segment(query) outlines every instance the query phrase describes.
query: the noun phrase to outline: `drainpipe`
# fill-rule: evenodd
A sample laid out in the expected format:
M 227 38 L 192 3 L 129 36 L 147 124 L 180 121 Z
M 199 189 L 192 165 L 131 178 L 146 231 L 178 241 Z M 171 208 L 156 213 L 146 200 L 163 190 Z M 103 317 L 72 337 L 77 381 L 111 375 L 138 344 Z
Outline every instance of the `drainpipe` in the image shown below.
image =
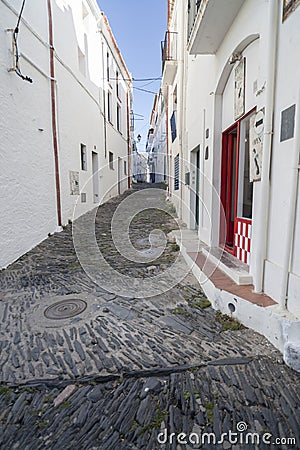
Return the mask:
M 171 168 L 170 167 L 169 148 L 169 110 L 168 112 L 169 104 L 169 88 L 170 87 L 166 86 L 166 100 L 165 104 L 166 118 L 166 145 L 167 163 L 166 167 L 167 173 L 167 191 L 169 198 L 170 196 L 171 190 L 170 185 L 171 181 L 170 176 L 170 172 Z
M 127 113 L 127 138 L 128 152 L 127 150 L 128 156 L 128 189 L 130 189 L 130 176 L 131 166 L 130 162 L 131 150 L 130 128 L 130 112 L 131 108 L 129 108 L 129 92 L 127 91 L 126 95 Z
M 105 160 L 107 157 L 107 133 L 106 114 L 106 97 L 105 82 L 106 84 L 105 77 L 104 58 L 104 44 L 102 40 L 102 67 L 103 87 L 103 105 L 104 125 L 104 148 Z
M 198 192 L 199 198 L 198 203 L 199 201 L 199 210 L 198 212 L 201 217 L 201 221 L 200 222 L 200 217 L 198 217 L 198 221 L 199 225 L 198 234 L 199 238 L 201 238 L 201 226 L 203 229 L 204 225 L 204 208 L 202 202 L 204 198 L 204 194 L 205 180 L 204 181 L 205 173 L 205 159 L 206 137 L 206 110 L 207 109 L 203 108 L 203 124 L 202 122 L 203 129 L 202 134 L 203 132 L 202 141 L 202 152 L 200 147 L 200 151 L 201 163 L 201 168 L 199 169 L 200 173 L 198 173 L 198 181 L 201 177 L 201 192 L 200 189 L 200 182 L 198 182 L 198 188 L 200 192 Z M 212 235 L 212 230 L 210 228 L 209 245 L 212 246 L 212 240 L 211 233 Z M 200 214 L 200 208 L 200 206 L 202 210 Z
M 185 39 L 181 39 L 182 64 L 181 89 L 182 100 L 181 103 L 181 126 L 180 135 L 181 139 L 180 144 L 180 152 L 181 156 L 180 167 L 180 172 L 184 176 L 184 164 L 185 160 L 183 159 L 184 154 L 183 152 L 187 149 L 187 145 L 186 118 L 186 97 L 187 85 L 186 81 L 187 71 L 187 58 L 185 43 L 186 45 Z M 186 7 L 185 2 L 182 2 L 182 14 L 181 19 L 182 33 L 183 37 L 187 35 L 186 24 Z M 183 189 L 184 187 L 183 178 L 181 178 L 180 195 L 180 218 L 183 219 Z M 177 40 L 179 36 L 177 33 Z M 178 40 L 177 43 L 178 46 Z
M 294 243 L 295 227 L 298 192 L 298 179 L 300 167 L 299 164 L 300 134 L 300 90 L 299 88 L 298 101 L 296 108 L 296 131 L 294 145 L 294 152 L 291 166 L 292 172 L 291 176 L 292 178 L 291 182 L 292 186 L 291 193 L 289 197 L 289 207 L 287 225 L 287 229 L 285 230 L 286 238 L 286 243 L 283 264 L 283 274 L 280 293 L 279 304 L 282 310 L 286 310 L 288 301 L 289 277 L 291 270 L 293 251 Z
M 259 293 L 263 291 L 264 273 L 264 267 L 267 254 L 268 225 L 269 213 L 269 201 L 270 175 L 271 155 L 273 135 L 273 118 L 276 76 L 277 54 L 278 22 L 279 20 L 279 1 L 269 0 L 268 36 L 267 37 L 268 46 L 267 55 L 267 87 L 266 100 L 265 127 L 263 145 L 262 174 L 261 180 L 260 213 L 258 222 L 259 228 L 259 232 L 256 245 L 257 251 L 257 256 L 256 273 L 254 279 L 254 292 Z
M 53 148 L 54 152 L 55 172 L 56 195 L 57 213 L 57 217 L 58 227 L 62 227 L 61 206 L 60 179 L 59 168 L 58 145 L 57 130 L 56 105 L 56 91 L 55 80 L 54 57 L 53 34 L 52 12 L 51 5 L 51 0 L 48 0 L 47 3 L 48 10 L 49 32 L 50 63 L 51 103 L 52 129 Z

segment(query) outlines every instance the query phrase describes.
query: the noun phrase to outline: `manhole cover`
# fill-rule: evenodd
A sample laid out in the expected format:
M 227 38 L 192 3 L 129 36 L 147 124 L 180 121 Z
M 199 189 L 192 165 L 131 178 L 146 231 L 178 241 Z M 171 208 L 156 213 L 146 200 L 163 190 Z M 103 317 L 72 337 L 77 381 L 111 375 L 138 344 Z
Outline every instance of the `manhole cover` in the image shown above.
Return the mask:
M 53 320 L 71 318 L 82 313 L 86 309 L 87 305 L 85 301 L 78 299 L 70 299 L 66 300 L 63 300 L 53 304 L 47 308 L 44 312 L 45 317 L 49 319 L 55 319 Z

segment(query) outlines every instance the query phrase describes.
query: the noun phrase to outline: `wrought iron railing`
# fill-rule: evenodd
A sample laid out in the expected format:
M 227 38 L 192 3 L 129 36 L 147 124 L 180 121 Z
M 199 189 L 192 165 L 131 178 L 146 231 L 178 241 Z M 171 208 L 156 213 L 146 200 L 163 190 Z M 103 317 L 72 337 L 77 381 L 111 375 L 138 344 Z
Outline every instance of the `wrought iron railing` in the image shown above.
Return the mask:
M 187 35 L 188 39 L 189 39 L 191 32 L 195 22 L 196 17 L 200 8 L 201 4 L 204 1 L 202 0 L 190 0 L 188 4 L 188 37 Z
M 177 61 L 177 32 L 173 32 L 167 31 L 165 35 L 165 40 L 161 42 L 162 58 L 162 70 L 163 72 L 164 68 L 166 61 Z

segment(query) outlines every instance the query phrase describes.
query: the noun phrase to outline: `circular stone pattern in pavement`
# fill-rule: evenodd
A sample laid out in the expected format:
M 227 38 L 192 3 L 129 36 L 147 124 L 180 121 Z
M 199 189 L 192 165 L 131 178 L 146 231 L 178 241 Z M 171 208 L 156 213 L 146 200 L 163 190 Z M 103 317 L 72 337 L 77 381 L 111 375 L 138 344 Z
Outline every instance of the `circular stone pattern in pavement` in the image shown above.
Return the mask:
M 84 311 L 87 307 L 87 303 L 83 300 L 73 298 L 75 299 L 68 299 L 57 302 L 53 304 L 46 308 L 44 312 L 45 317 L 49 319 L 57 320 L 62 319 L 71 318 L 78 315 Z

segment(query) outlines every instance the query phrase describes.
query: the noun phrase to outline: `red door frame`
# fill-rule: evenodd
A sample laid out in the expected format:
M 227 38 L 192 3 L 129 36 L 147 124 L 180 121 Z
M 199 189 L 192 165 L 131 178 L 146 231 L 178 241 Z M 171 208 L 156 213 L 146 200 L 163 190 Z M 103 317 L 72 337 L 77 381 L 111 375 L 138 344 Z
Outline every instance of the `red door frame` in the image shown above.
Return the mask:
M 220 196 L 222 205 L 225 212 L 225 217 L 228 218 L 227 214 L 231 212 L 230 206 L 233 207 L 234 219 L 234 223 L 230 225 L 229 231 L 233 236 L 233 247 L 226 245 L 228 233 L 228 224 L 226 219 L 226 237 L 223 223 L 221 223 L 220 230 L 220 238 L 225 235 L 225 241 L 226 242 L 220 242 L 220 246 L 226 248 L 224 249 L 235 256 L 236 256 L 236 248 L 234 240 L 234 224 L 237 218 L 238 187 L 239 175 L 239 167 L 240 145 L 240 128 L 242 120 L 251 114 L 256 111 L 256 107 L 254 107 L 226 130 L 222 132 L 222 146 L 221 169 L 221 189 Z M 228 139 L 230 135 L 235 128 L 237 129 L 236 155 L 235 174 L 235 186 L 234 205 L 229 205 L 227 200 L 232 198 L 231 183 L 228 183 L 228 164 L 233 161 L 228 154 Z M 230 191 L 227 196 L 226 188 L 229 186 Z M 230 169 L 230 176 L 232 176 L 232 172 Z M 230 148 L 232 149 L 232 144 Z
M 237 213 L 238 178 L 239 158 L 240 123 L 238 121 L 231 126 L 222 133 L 222 148 L 221 171 L 221 201 L 225 212 L 226 222 L 226 233 L 225 242 L 221 244 L 229 252 L 235 255 L 234 234 L 234 224 Z M 236 157 L 235 166 L 232 168 L 233 148 L 233 132 L 236 128 Z M 232 183 L 233 169 L 235 172 L 235 191 L 232 205 Z M 232 246 L 227 245 L 229 235 L 233 235 L 230 244 L 232 241 Z M 233 210 L 233 224 L 230 219 Z M 223 229 L 221 235 L 224 235 L 225 230 Z

